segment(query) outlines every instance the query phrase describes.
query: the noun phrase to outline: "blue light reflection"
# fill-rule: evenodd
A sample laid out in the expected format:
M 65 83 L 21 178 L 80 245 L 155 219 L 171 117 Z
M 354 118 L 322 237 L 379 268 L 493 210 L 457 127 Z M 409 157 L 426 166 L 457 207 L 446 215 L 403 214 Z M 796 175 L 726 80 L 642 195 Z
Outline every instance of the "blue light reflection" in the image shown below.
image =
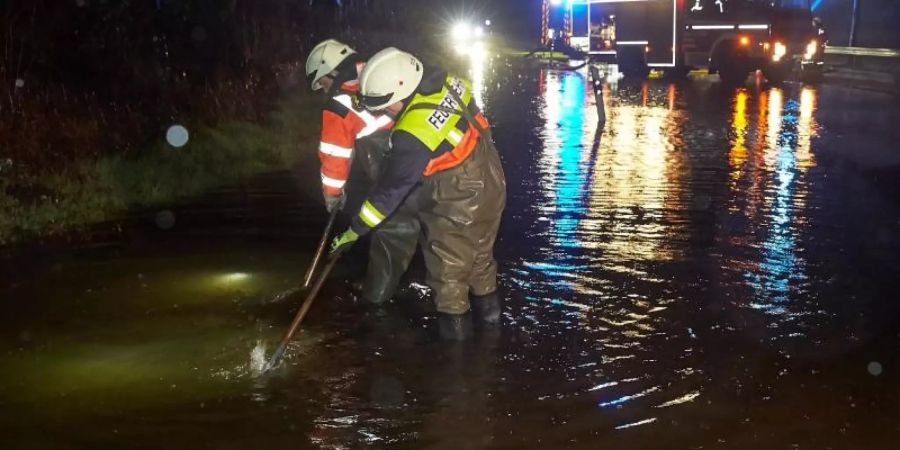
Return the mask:
M 551 253 L 559 257 L 551 263 L 546 262 L 529 264 L 531 268 L 542 272 L 549 277 L 558 277 L 560 269 L 573 270 L 572 264 L 565 262 L 573 259 L 573 251 L 581 246 L 577 236 L 579 225 L 586 211 L 586 188 L 589 183 L 589 169 L 584 165 L 588 163 L 590 147 L 584 144 L 585 136 L 586 79 L 582 73 L 570 71 L 557 72 L 548 70 L 545 74 L 547 128 L 544 135 L 545 145 L 542 164 L 547 172 L 543 178 L 548 185 L 545 190 L 552 198 L 548 206 L 552 213 L 551 228 L 549 233 Z
M 803 200 L 807 193 L 798 191 L 798 178 L 812 164 L 809 152 L 809 142 L 812 132 L 811 119 L 814 97 L 810 91 L 803 91 L 799 102 L 793 98 L 783 102 L 783 91 L 771 90 L 768 99 L 768 144 L 764 157 L 766 169 L 771 175 L 771 184 L 765 207 L 769 209 L 766 238 L 762 246 L 761 259 L 757 270 L 745 272 L 745 277 L 754 291 L 751 306 L 770 314 L 781 315 L 788 314 L 787 306 L 794 286 L 806 278 L 802 257 L 798 256 L 797 239 L 797 225 L 802 222 Z

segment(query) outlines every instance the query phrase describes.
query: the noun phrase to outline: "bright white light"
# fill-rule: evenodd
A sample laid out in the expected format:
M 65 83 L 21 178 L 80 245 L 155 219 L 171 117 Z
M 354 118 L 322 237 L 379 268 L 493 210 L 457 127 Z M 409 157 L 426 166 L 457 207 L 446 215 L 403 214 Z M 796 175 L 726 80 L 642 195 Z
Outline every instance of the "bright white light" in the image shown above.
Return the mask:
M 187 129 L 181 125 L 173 125 L 168 128 L 166 135 L 166 141 L 173 147 L 179 148 L 185 146 L 189 139 L 189 134 Z
M 476 42 L 471 48 L 471 53 L 473 60 L 478 60 L 482 62 L 487 59 L 487 51 L 484 42 Z
M 810 60 L 814 57 L 818 50 L 818 44 L 816 40 L 813 40 L 807 45 L 804 57 L 806 60 Z
M 482 37 L 484 34 L 484 29 L 480 26 L 478 26 L 474 28 L 474 35 L 477 37 Z
M 472 32 L 471 28 L 469 24 L 460 22 L 454 25 L 452 31 L 452 36 L 454 40 L 459 41 L 465 40 L 469 38 Z
M 486 19 L 484 22 L 485 26 L 490 27 L 492 25 L 492 21 L 490 19 Z
M 780 61 L 787 51 L 786 46 L 780 42 L 776 42 L 774 47 L 773 60 L 776 62 Z
M 551 0 L 551 4 L 555 6 L 557 6 L 561 4 L 562 0 Z

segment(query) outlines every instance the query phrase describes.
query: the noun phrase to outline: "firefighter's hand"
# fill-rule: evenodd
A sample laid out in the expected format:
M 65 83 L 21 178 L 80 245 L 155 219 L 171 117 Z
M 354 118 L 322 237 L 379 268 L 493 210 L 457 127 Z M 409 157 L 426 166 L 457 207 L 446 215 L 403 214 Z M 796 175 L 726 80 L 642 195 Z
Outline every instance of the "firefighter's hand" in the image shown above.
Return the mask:
M 335 208 L 342 209 L 344 205 L 345 196 L 341 195 L 335 196 L 328 194 L 324 194 L 324 200 L 326 209 L 328 213 L 331 213 Z
M 349 227 L 346 231 L 334 238 L 331 244 L 330 251 L 330 256 L 337 256 L 349 250 L 358 239 L 359 235 L 351 229 Z

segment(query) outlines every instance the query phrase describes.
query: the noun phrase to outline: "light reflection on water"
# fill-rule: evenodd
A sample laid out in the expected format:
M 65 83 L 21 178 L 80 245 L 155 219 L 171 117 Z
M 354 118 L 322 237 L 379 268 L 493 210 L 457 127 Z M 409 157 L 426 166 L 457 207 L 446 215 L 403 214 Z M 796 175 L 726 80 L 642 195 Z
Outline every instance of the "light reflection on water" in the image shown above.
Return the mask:
M 762 314 L 753 327 L 752 333 L 771 343 L 782 352 L 802 346 L 807 347 L 806 352 L 817 356 L 845 350 L 851 344 L 840 342 L 843 329 L 849 328 L 851 334 L 864 335 L 873 332 L 857 326 L 841 306 L 847 298 L 833 295 L 835 280 L 843 275 L 834 272 L 834 264 L 816 253 L 829 239 L 824 227 L 854 228 L 835 214 L 834 198 L 849 194 L 823 189 L 828 185 L 826 172 L 820 169 L 814 142 L 820 136 L 822 128 L 816 119 L 820 95 L 813 88 L 801 87 L 738 93 L 734 107 L 735 141 L 740 144 L 745 140 L 751 144 L 734 146 L 730 154 L 730 179 L 726 220 L 733 225 L 723 237 L 730 254 L 726 255 L 724 276 L 742 287 L 733 291 L 736 306 Z M 866 206 L 854 208 L 846 204 L 840 210 L 851 221 L 863 221 L 872 212 L 864 210 L 873 199 L 855 199 Z M 858 236 L 847 232 L 826 259 L 841 255 Z M 850 299 L 860 290 L 865 291 L 865 285 L 851 289 Z
M 543 70 L 537 78 L 540 154 L 534 165 L 540 181 L 524 183 L 535 220 L 527 233 L 536 251 L 526 253 L 511 269 L 511 284 L 520 287 L 525 302 L 519 324 L 537 334 L 566 332 L 561 342 L 585 340 L 576 354 L 566 346 L 553 363 L 564 365 L 566 377 L 578 379 L 582 390 L 556 387 L 534 393 L 539 400 L 582 401 L 592 398 L 599 409 L 616 409 L 611 427 L 620 430 L 657 423 L 659 409 L 673 410 L 701 401 L 708 386 L 694 327 L 733 329 L 729 323 L 693 324 L 678 319 L 697 302 L 671 286 L 671 282 L 686 275 L 680 271 L 668 275 L 659 268 L 698 258 L 720 262 L 726 281 L 731 271 L 740 270 L 741 278 L 720 288 L 734 295 L 734 306 L 774 317 L 768 328 L 779 329 L 778 335 L 802 340 L 809 330 L 799 320 L 824 313 L 816 306 L 800 241 L 808 231 L 809 171 L 817 166 L 811 140 L 816 136 L 816 92 L 809 87 L 792 94 L 780 89 L 742 89 L 734 93 L 726 147 L 709 144 L 719 135 L 690 122 L 687 113 L 678 106 L 681 87 L 671 84 L 614 85 L 605 87 L 607 121 L 598 127 L 596 105 L 583 72 Z M 714 242 L 714 230 L 698 231 L 697 224 L 725 213 L 724 222 L 747 224 L 730 232 L 727 246 L 708 255 L 698 254 L 692 242 Z M 727 173 L 725 193 L 710 181 L 721 172 Z M 699 274 L 697 287 L 718 275 Z M 798 296 L 805 299 L 801 305 L 790 305 Z M 667 360 L 664 371 L 657 363 Z
M 746 306 L 774 316 L 779 329 L 809 314 L 819 314 L 819 310 L 805 310 L 808 305 L 792 306 L 792 298 L 807 297 L 814 303 L 816 294 L 808 289 L 807 262 L 799 242 L 808 225 L 808 202 L 810 195 L 809 171 L 817 165 L 811 142 L 816 135 L 818 126 L 815 121 L 816 95 L 813 89 L 805 87 L 800 90 L 798 99 L 786 98 L 783 89 L 774 88 L 758 94 L 756 119 L 752 121 L 748 111 L 749 93 L 743 89 L 737 94 L 733 110 L 734 142 L 729 156 L 730 168 L 730 201 L 729 214 L 732 218 L 745 219 L 755 227 L 755 235 L 763 235 L 764 239 L 758 244 L 759 254 L 757 262 L 745 261 L 743 276 L 751 293 Z M 758 141 L 749 159 L 745 142 L 748 138 Z M 786 336 L 799 337 L 805 334 L 804 330 L 795 328 L 784 331 Z M 754 199 L 745 202 L 744 198 Z
M 681 165 L 676 149 L 679 116 L 674 110 L 676 92 L 673 86 L 660 91 L 642 85 L 636 101 L 607 88 L 604 92 L 609 104 L 606 125 L 598 127 L 597 108 L 584 73 L 569 71 L 541 71 L 538 83 L 542 151 L 536 165 L 541 180 L 530 197 L 537 217 L 530 244 L 538 248 L 514 270 L 513 283 L 526 287 L 525 299 L 534 305 L 526 307 L 525 319 L 542 334 L 560 326 L 585 340 L 584 350 L 576 355 L 561 354 L 559 362 L 567 367 L 566 373 L 584 383 L 583 389 L 575 392 L 543 391 L 534 393 L 539 400 L 593 398 L 600 409 L 621 408 L 633 403 L 667 407 L 692 401 L 701 395 L 695 388 L 687 392 L 663 388 L 661 380 L 670 376 L 654 376 L 653 344 L 664 332 L 656 327 L 675 298 L 649 294 L 647 286 L 658 287 L 661 281 L 650 276 L 647 264 L 672 259 L 675 254 L 666 240 L 677 235 L 672 215 L 679 199 L 676 184 Z M 647 414 L 619 419 L 612 427 L 622 430 L 656 422 L 650 409 Z M 676 359 L 691 356 L 688 341 L 670 356 Z M 554 320 L 542 311 L 546 308 L 561 309 L 559 319 Z M 621 285 L 631 279 L 645 286 L 630 290 Z M 687 341 L 686 330 L 669 337 L 674 341 Z M 674 369 L 689 374 L 696 373 L 688 364 Z

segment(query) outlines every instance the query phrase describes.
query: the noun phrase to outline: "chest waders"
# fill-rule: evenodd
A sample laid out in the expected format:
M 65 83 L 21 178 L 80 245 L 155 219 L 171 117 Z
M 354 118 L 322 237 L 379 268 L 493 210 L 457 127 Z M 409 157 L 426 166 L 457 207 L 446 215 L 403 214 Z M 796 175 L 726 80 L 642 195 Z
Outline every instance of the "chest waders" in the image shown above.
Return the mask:
M 369 258 L 369 265 L 363 288 L 363 298 L 376 303 L 387 301 L 391 297 L 414 254 L 417 244 L 421 244 L 427 271 L 426 281 L 434 292 L 436 308 L 440 313 L 461 314 L 470 310 L 469 295 L 482 296 L 494 293 L 497 288 L 497 265 L 493 255 L 493 248 L 506 200 L 506 183 L 500 160 L 491 138 L 490 130 L 479 123 L 460 96 L 449 84 L 444 84 L 461 109 L 449 108 L 438 104 L 421 102 L 411 105 L 406 112 L 417 109 L 426 109 L 460 115 L 480 132 L 475 147 L 464 161 L 456 166 L 427 176 L 410 193 L 398 209 L 373 232 Z

